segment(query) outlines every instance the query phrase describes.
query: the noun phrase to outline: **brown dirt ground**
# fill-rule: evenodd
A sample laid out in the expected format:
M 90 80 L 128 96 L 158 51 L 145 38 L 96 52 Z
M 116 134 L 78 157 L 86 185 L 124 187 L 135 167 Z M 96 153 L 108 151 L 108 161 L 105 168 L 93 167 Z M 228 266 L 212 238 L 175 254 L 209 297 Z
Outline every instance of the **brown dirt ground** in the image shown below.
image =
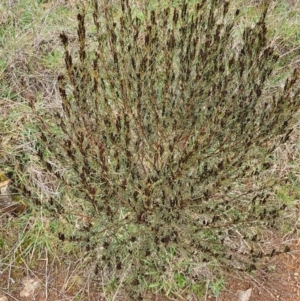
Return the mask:
M 234 278 L 234 277 L 228 279 L 228 285 L 226 289 L 217 300 L 220 301 L 233 301 L 238 300 L 235 293 L 239 290 L 246 290 L 252 287 L 252 294 L 249 301 L 300 301 L 300 247 L 299 242 L 293 245 L 291 252 L 278 255 L 272 258 L 268 259 L 264 265 L 264 268 L 257 271 L 252 275 L 246 276 L 249 278 L 243 280 Z
M 266 260 L 261 269 L 243 279 L 233 276 L 228 276 L 226 288 L 219 297 L 209 296 L 204 297 L 200 300 L 192 299 L 187 300 L 204 301 L 239 301 L 236 293 L 240 290 L 244 291 L 252 287 L 252 293 L 249 301 L 300 301 L 300 242 L 293 244 L 291 252 L 275 256 Z M 32 300 L 43 301 L 60 301 L 81 300 L 102 301 L 106 300 L 105 296 L 101 295 L 96 288 L 86 286 L 85 282 L 80 283 L 81 279 L 73 280 L 72 273 L 65 270 L 60 270 L 55 267 L 51 273 L 51 279 L 45 279 L 48 272 L 42 271 L 38 267 L 38 271 L 30 270 L 30 278 L 40 280 L 40 286 L 31 297 L 20 297 L 20 293 L 24 287 L 22 283 L 23 279 L 17 280 L 16 278 L 8 287 L 8 279 L 13 278 L 9 272 L 0 272 L 0 301 L 9 301 L 13 300 L 26 301 Z M 162 296 L 152 295 L 147 295 L 144 300 L 149 301 L 166 301 L 177 300 L 174 298 L 167 298 Z M 119 295 L 113 300 L 126 300 L 125 296 Z M 78 293 L 78 289 L 81 285 L 86 288 Z M 188 299 L 176 299 L 182 301 Z M 51 268 L 49 267 L 48 274 Z

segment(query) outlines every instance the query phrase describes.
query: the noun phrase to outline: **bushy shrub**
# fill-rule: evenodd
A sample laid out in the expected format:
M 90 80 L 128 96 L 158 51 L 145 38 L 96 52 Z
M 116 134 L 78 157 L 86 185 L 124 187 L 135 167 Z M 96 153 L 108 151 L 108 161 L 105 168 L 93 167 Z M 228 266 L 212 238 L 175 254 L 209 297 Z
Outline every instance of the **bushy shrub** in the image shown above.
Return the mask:
M 245 28 L 239 42 L 235 32 L 239 11 L 232 13 L 229 9 L 229 2 L 221 0 L 199 1 L 193 5 L 184 1 L 180 4 L 148 9 L 147 5 L 135 9 L 125 0 L 103 3 L 95 0 L 93 16 L 94 26 L 88 33 L 85 23 L 86 12 L 78 13 L 78 52 L 70 51 L 68 34 L 62 33 L 61 38 L 65 51 L 66 72 L 59 77 L 61 101 L 61 109 L 42 112 L 31 103 L 40 127 L 38 156 L 48 170 L 59 178 L 64 192 L 60 199 L 53 199 L 45 206 L 57 216 L 64 217 L 74 228 L 71 234 L 59 233 L 60 237 L 83 245 L 97 264 L 95 274 L 101 272 L 105 277 L 127 283 L 127 291 L 137 291 L 143 282 L 152 283 L 154 269 L 160 277 L 169 269 L 168 261 L 181 262 L 184 267 L 180 272 L 186 278 L 196 273 L 190 262 L 200 267 L 216 264 L 220 270 L 231 269 L 254 270 L 257 259 L 263 255 L 270 256 L 284 250 L 261 251 L 259 236 L 265 230 L 276 226 L 280 213 L 285 207 L 276 197 L 274 188 L 279 179 L 270 172 L 275 148 L 289 139 L 300 102 L 299 91 L 294 85 L 298 75 L 295 71 L 282 88 L 267 88 L 279 58 L 267 39 L 266 17 L 268 5 L 264 7 L 259 21 L 253 27 Z M 63 172 L 54 164 L 55 160 L 68 170 Z

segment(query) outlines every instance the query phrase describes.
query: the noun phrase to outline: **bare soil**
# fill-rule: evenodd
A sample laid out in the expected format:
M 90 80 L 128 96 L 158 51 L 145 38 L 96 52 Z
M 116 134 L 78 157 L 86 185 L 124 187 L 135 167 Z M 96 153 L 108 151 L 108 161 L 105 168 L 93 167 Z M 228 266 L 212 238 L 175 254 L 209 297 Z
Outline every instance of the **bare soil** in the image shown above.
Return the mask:
M 245 279 L 238 278 L 238 276 L 229 276 L 227 280 L 227 285 L 225 289 L 218 297 L 209 295 L 197 300 L 192 298 L 191 299 L 169 298 L 162 296 L 145 294 L 144 300 L 149 301 L 193 300 L 198 301 L 241 301 L 238 297 L 238 292 L 252 288 L 252 292 L 249 301 L 300 301 L 300 241 L 294 243 L 290 252 L 282 254 L 266 259 L 261 269 L 257 270 L 252 274 L 245 276 Z M 20 275 L 21 273 L 13 272 L 16 267 L 4 272 L 0 272 L 0 301 L 16 300 L 25 301 L 33 300 L 42 301 L 59 301 L 82 300 L 101 301 L 107 300 L 107 296 L 103 295 L 99 289 L 99 286 L 92 282 L 89 284 L 71 271 L 62 268 L 52 267 L 43 263 L 36 270 L 31 269 L 28 275 L 24 275 L 18 279 L 13 274 Z M 115 295 L 114 300 L 129 300 L 121 292 Z M 41 270 L 42 265 L 44 270 Z
M 226 289 L 219 298 L 215 299 L 219 301 L 239 301 L 236 295 L 239 290 L 246 290 L 251 287 L 252 289 L 252 293 L 249 301 L 296 301 L 300 301 L 300 247 L 299 242 L 293 245 L 290 253 L 281 254 L 267 260 L 264 265 L 263 269 L 257 271 L 252 275 L 247 276 L 248 279 L 241 280 L 233 277 L 228 279 L 228 285 Z

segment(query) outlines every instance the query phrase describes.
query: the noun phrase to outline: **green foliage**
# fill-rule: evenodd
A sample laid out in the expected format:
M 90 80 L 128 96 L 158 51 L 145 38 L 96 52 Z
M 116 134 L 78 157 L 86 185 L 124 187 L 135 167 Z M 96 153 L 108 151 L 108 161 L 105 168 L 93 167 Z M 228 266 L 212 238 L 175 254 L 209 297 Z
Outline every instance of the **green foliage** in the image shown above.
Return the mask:
M 50 201 L 41 203 L 53 215 L 73 226 L 73 231 L 59 232 L 59 238 L 85 247 L 92 261 L 96 262 L 95 275 L 99 274 L 109 284 L 109 280 L 116 279 L 115 287 L 124 284 L 129 294 L 134 298 L 141 297 L 142 282 L 157 283 L 170 270 L 177 288 L 181 289 L 193 282 L 193 275 L 199 276 L 206 265 L 217 266 L 219 271 L 226 269 L 252 270 L 262 255 L 260 240 L 256 233 L 276 226 L 280 211 L 286 208 L 272 191 L 279 180 L 269 171 L 273 161 L 272 155 L 275 148 L 289 139 L 300 102 L 298 89 L 295 84 L 299 74 L 294 72 L 283 88 L 269 89 L 267 84 L 280 59 L 268 42 L 266 25 L 267 3 L 256 26 L 244 28 L 242 43 L 236 43 L 233 32 L 240 12 L 229 13 L 228 2 L 219 0 L 203 1 L 193 4 L 183 2 L 180 6 L 151 10 L 142 7 L 140 12 L 133 15 L 128 1 L 122 0 L 113 4 L 105 3 L 103 9 L 95 0 L 93 18 L 96 31 L 89 35 L 85 23 L 86 12 L 78 13 L 78 52 L 73 53 L 69 46 L 69 37 L 64 33 L 60 34 L 65 53 L 66 74 L 59 75 L 61 107 L 43 111 L 30 101 L 39 129 L 37 137 L 37 155 L 49 173 L 55 175 L 61 183 L 61 198 L 52 197 Z M 180 271 L 173 269 L 177 262 L 177 267 L 188 260 L 201 265 L 198 269 L 180 267 Z M 217 294 L 223 286 L 223 281 L 212 283 L 211 289 Z M 283 250 L 278 249 L 264 253 L 269 257 Z M 25 191 L 30 194 L 30 186 Z
M 14 101 L 17 99 L 17 94 L 11 91 L 11 89 L 5 85 L 1 85 L 1 91 L 2 89 L 1 96 L 3 98 L 5 98 L 10 99 Z
M 218 279 L 217 281 L 213 282 L 211 282 L 209 286 L 214 296 L 218 297 L 219 296 L 221 291 L 224 289 L 225 285 L 224 280 L 222 279 Z
M 52 52 L 48 53 L 43 57 L 43 61 L 45 65 L 46 66 L 50 66 L 48 67 L 55 66 L 56 66 L 58 61 L 60 60 L 61 55 L 59 51 L 55 50 Z

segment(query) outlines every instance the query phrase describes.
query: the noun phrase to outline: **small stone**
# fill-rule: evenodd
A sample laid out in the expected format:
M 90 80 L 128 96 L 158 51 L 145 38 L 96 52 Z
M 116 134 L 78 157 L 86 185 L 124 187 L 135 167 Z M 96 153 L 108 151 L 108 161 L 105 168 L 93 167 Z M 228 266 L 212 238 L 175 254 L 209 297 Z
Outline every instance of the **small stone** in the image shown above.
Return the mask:
M 0 301 L 9 301 L 7 297 L 5 296 L 0 296 Z
M 299 273 L 297 272 L 295 272 L 294 275 L 296 277 L 298 277 Z
M 238 293 L 238 300 L 241 301 L 249 301 L 250 297 L 251 297 L 252 289 L 252 288 L 247 289 L 249 290 L 244 291 L 240 291 L 240 290 L 236 293 Z
M 24 286 L 22 291 L 20 293 L 20 297 L 24 297 L 28 298 L 29 297 L 33 297 L 40 283 L 40 281 L 32 278 L 27 278 L 27 277 L 22 280 Z

